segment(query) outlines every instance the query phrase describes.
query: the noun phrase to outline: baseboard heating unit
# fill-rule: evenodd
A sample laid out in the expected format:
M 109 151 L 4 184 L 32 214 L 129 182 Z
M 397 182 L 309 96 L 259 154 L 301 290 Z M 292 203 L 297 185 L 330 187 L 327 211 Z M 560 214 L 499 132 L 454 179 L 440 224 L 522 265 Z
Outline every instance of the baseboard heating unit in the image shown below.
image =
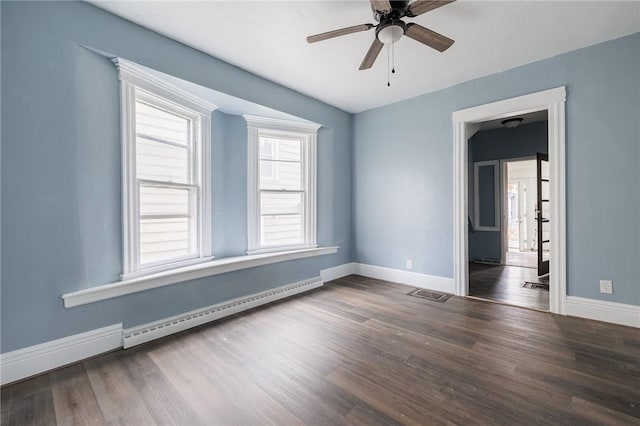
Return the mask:
M 320 277 L 316 277 L 251 295 L 235 299 L 161 320 L 126 329 L 123 332 L 123 348 L 128 348 L 209 322 L 259 306 L 322 286 L 323 282 Z

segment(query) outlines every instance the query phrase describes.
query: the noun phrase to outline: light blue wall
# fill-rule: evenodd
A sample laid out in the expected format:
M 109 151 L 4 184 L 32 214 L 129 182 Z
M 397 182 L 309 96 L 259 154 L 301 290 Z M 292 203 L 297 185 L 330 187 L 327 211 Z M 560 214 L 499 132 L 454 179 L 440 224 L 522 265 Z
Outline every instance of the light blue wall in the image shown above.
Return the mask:
M 640 125 L 640 33 L 582 49 L 394 104 L 357 114 L 354 119 L 354 257 L 358 262 L 403 269 L 407 258 L 413 258 L 414 271 L 446 277 L 453 277 L 453 141 L 451 113 L 456 110 L 565 85 L 568 93 L 566 108 L 567 238 L 568 294 L 577 296 L 640 305 L 640 225 L 638 220 L 640 208 Z M 600 295 L 598 283 L 599 279 L 613 279 L 614 295 Z
M 469 211 L 473 223 L 474 199 L 473 195 L 474 181 L 474 162 L 494 160 L 510 159 L 534 156 L 539 152 L 548 153 L 548 138 L 547 121 L 525 124 L 512 129 L 506 128 L 492 129 L 478 132 L 469 140 L 468 145 L 470 154 L 469 169 Z M 469 259 L 480 258 L 501 261 L 501 231 L 477 231 L 469 233 L 468 243 Z M 503 170 L 499 170 L 499 181 L 502 181 Z M 491 208 L 491 215 L 495 211 Z M 498 205 L 502 203 L 501 197 Z M 485 192 L 480 192 L 481 197 Z
M 2 2 L 1 26 L 2 58 L 2 151 L 1 176 L 2 190 L 1 353 L 119 322 L 128 327 L 318 275 L 319 270 L 351 261 L 351 115 L 251 74 L 82 2 Z M 117 280 L 121 270 L 121 186 L 118 82 L 115 67 L 106 59 L 81 46 L 106 51 L 174 76 L 324 125 L 318 136 L 318 243 L 324 246 L 339 245 L 338 254 L 266 266 L 156 289 L 66 310 L 60 298 L 61 294 Z M 219 256 L 243 254 L 246 247 L 246 128 L 242 118 L 215 112 L 213 118 L 213 194 L 215 251 Z
M 240 116 L 226 114 L 216 111 L 213 116 L 212 131 L 217 128 L 222 134 L 212 136 L 212 164 L 214 172 L 212 176 L 213 199 L 212 231 L 214 238 L 213 253 L 216 258 L 244 255 L 247 250 L 247 127 L 244 118 Z
M 415 272 L 452 277 L 452 111 L 562 85 L 568 86 L 567 122 L 568 294 L 640 305 L 638 282 L 640 276 L 639 173 L 640 34 L 619 39 L 353 116 L 251 74 L 84 3 L 1 2 L 2 73 L 1 242 L 1 353 L 122 321 L 128 327 L 316 275 L 320 269 L 354 261 L 402 269 L 406 258 L 413 258 Z M 293 261 L 201 279 L 69 309 L 62 308 L 61 294 L 116 280 L 121 270 L 121 201 L 118 85 L 113 64 L 79 45 L 111 53 L 192 82 L 325 125 L 318 136 L 318 240 L 321 245 L 340 245 L 338 255 Z M 214 112 L 213 183 L 215 252 L 221 256 L 243 253 L 246 245 L 246 136 L 241 118 Z M 597 281 L 602 278 L 614 279 L 614 295 L 599 295 Z

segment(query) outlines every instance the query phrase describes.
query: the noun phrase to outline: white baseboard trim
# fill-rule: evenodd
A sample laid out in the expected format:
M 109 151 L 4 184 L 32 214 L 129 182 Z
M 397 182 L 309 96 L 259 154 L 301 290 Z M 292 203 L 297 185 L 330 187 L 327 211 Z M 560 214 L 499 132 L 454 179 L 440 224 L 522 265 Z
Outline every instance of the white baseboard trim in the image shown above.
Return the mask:
M 591 299 L 573 296 L 567 296 L 565 307 L 565 311 L 566 315 L 602 321 L 616 324 L 640 328 L 640 306 L 631 305 Z
M 317 277 L 228 301 L 157 321 L 126 329 L 123 332 L 123 345 L 125 349 L 209 322 L 259 306 L 322 286 L 323 282 L 320 277 Z
M 323 282 L 326 282 L 341 278 L 353 274 L 355 263 L 347 263 L 338 266 L 326 269 L 320 271 L 320 276 Z
M 353 273 L 364 276 L 398 283 L 414 287 L 455 294 L 455 287 L 453 278 L 449 278 L 389 268 L 359 263 L 353 263 Z
M 112 350 L 122 347 L 122 324 L 113 325 L 66 337 L 5 353 L 0 356 L 0 381 L 2 385 L 26 378 Z

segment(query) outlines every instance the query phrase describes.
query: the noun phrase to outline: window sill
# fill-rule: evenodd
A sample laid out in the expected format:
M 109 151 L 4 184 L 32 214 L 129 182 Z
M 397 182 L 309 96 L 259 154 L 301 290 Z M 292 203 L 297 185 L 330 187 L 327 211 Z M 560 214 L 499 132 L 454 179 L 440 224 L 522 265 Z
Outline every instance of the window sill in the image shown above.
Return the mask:
M 291 246 L 269 247 L 261 248 L 247 251 L 247 255 L 251 255 L 271 253 L 289 251 L 294 251 L 312 249 L 319 247 L 316 245 L 299 245 L 297 246 Z
M 185 260 L 179 261 L 172 264 L 162 264 L 158 266 L 154 266 L 147 269 L 143 269 L 133 272 L 121 275 L 121 281 L 128 281 L 137 278 L 149 275 L 153 275 L 161 272 L 170 271 L 183 268 L 189 266 L 210 262 L 215 259 L 212 255 L 207 257 L 197 258 L 192 258 Z
M 214 275 L 286 261 L 337 253 L 339 247 L 322 247 L 310 249 L 278 252 L 226 258 L 161 272 L 90 288 L 62 295 L 65 308 L 69 308 L 147 290 Z

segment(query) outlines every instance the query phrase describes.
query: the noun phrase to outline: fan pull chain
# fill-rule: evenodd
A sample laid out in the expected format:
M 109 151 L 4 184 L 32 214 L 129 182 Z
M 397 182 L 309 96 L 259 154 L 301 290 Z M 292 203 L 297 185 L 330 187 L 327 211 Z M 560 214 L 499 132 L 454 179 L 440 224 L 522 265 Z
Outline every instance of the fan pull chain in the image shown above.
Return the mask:
M 387 47 L 387 63 L 388 61 L 387 68 L 387 77 L 388 83 L 387 81 L 387 86 L 390 87 L 390 75 L 389 71 L 391 67 L 390 64 L 390 48 L 388 44 Z
M 392 43 L 391 47 L 392 51 L 392 67 L 391 72 L 394 73 L 395 73 L 395 43 Z

